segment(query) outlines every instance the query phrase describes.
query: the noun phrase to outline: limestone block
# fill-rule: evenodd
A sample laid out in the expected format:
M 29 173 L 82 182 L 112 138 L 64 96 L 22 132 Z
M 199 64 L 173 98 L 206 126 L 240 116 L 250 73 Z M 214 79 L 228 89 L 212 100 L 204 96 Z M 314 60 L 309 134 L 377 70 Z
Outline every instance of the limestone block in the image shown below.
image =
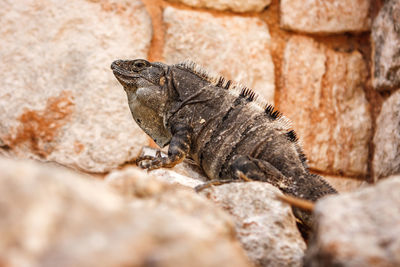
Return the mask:
M 379 90 L 397 89 L 400 88 L 400 55 L 399 51 L 400 43 L 400 1 L 396 0 L 391 0 L 385 2 L 374 22 L 371 30 L 372 58 L 372 78 L 373 86 Z
M 161 184 L 155 180 L 138 190 L 140 196 L 127 202 L 102 181 L 96 180 L 59 167 L 47 166 L 32 162 L 17 162 L 0 158 L 0 209 L 2 213 L 0 220 L 0 262 L 7 266 L 178 266 L 213 266 L 217 267 L 224 266 L 246 267 L 251 265 L 233 234 L 233 223 L 229 215 L 216 207 L 209 201 L 190 190 L 170 185 Z M 142 172 L 133 177 L 148 181 L 153 178 Z
M 370 28 L 371 20 L 369 16 L 369 10 L 371 4 L 369 0 L 310 0 L 306 1 L 300 0 L 280 0 L 280 23 L 282 28 L 289 30 L 315 34 L 323 34 L 349 32 L 357 32 L 368 31 Z
M 237 236 L 247 253 L 250 259 L 258 266 L 302 266 L 302 260 L 306 246 L 297 228 L 294 215 L 290 206 L 277 199 L 277 194 L 282 194 L 279 190 L 268 183 L 258 182 L 248 182 L 244 183 L 235 183 L 227 184 L 205 189 L 202 193 L 215 202 L 218 206 L 222 207 L 232 215 L 235 221 Z
M 351 192 L 359 189 L 368 185 L 369 184 L 365 181 L 359 179 L 349 178 L 348 177 L 330 176 L 324 175 L 324 179 L 328 181 L 330 185 L 332 185 L 339 193 L 346 192 Z
M 141 144 L 146 142 L 145 134 L 136 126 L 131 117 L 125 94 L 111 72 L 110 65 L 113 60 L 120 58 L 146 58 L 151 38 L 151 20 L 142 3 L 137 0 L 124 0 L 84 1 L 80 0 L 44 1 L 24 0 L 3 2 L 0 11 L 0 52 L 2 58 L 0 62 L 0 79 L 2 83 L 0 90 L 0 138 L 15 156 L 39 158 L 43 160 L 51 160 L 80 169 L 93 172 L 105 172 L 133 158 L 139 151 Z
M 135 167 L 129 167 L 122 170 L 113 171 L 106 177 L 106 181 L 128 199 L 133 200 L 131 205 L 138 205 L 138 199 L 143 200 L 141 206 L 156 207 L 160 209 L 167 207 L 172 208 L 199 218 L 204 223 L 218 232 L 235 235 L 245 250 L 250 260 L 260 266 L 301 266 L 305 248 L 305 244 L 297 228 L 291 207 L 277 199 L 277 195 L 282 194 L 278 189 L 267 183 L 258 182 L 244 183 L 232 183 L 204 189 L 197 197 L 192 195 L 196 193 L 192 188 L 186 190 L 178 189 L 179 185 L 186 188 L 198 184 L 199 180 L 179 174 L 174 173 L 174 169 L 156 173 L 152 171 L 150 178 L 145 171 Z M 203 204 L 202 194 L 216 203 Z M 227 216 L 222 210 L 228 212 L 231 216 Z M 214 211 L 209 211 L 214 205 Z
M 371 121 L 368 104 L 364 90 L 367 73 L 366 65 L 361 54 L 356 51 L 350 53 L 338 52 L 330 49 L 308 37 L 293 36 L 287 43 L 284 54 L 282 74 L 282 91 L 280 97 L 279 107 L 284 114 L 292 120 L 293 126 L 299 137 L 309 161 L 309 166 L 315 169 L 333 174 L 342 174 L 350 176 L 361 176 L 367 174 L 368 146 L 371 135 Z
M 376 185 L 367 187 L 355 192 L 328 197 L 318 201 L 314 213 L 315 217 L 314 238 L 310 241 L 305 260 L 305 266 L 383 266 L 400 266 L 400 176 L 396 176 L 380 182 Z
M 386 177 L 393 174 L 400 174 L 400 90 L 393 94 L 383 103 L 381 112 L 380 113 L 376 120 L 376 129 L 373 141 L 375 149 L 373 159 L 373 168 L 375 180 L 382 177 Z

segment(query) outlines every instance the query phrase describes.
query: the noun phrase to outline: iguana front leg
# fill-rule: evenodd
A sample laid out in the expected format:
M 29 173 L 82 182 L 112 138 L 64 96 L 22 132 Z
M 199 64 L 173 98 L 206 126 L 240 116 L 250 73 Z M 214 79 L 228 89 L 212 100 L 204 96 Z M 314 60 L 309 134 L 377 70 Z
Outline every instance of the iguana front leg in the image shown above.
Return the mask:
M 177 164 L 183 161 L 188 154 L 189 154 L 191 142 L 191 128 L 186 125 L 182 124 L 178 124 L 171 129 L 172 137 L 169 147 L 167 157 L 162 157 L 159 152 L 155 157 L 151 156 L 145 156 L 139 157 L 136 161 L 137 165 L 141 168 L 151 170 L 160 168 L 164 167 L 171 168 Z

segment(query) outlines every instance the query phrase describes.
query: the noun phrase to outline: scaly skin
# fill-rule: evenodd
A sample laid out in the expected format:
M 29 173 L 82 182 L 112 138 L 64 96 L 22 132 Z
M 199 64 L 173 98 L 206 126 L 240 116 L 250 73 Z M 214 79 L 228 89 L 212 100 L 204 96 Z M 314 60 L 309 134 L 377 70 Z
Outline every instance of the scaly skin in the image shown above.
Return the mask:
M 172 167 L 189 157 L 196 161 L 210 179 L 219 183 L 230 181 L 262 181 L 270 183 L 285 193 L 298 198 L 314 201 L 325 195 L 337 193 L 322 177 L 309 173 L 305 157 L 298 143 L 295 132 L 289 128 L 287 119 L 282 116 L 270 105 L 265 105 L 256 100 L 255 93 L 247 88 L 236 85 L 220 77 L 210 75 L 194 63 L 189 62 L 172 65 L 160 63 L 151 63 L 142 59 L 125 61 L 119 60 L 113 62 L 111 67 L 116 77 L 123 86 L 127 94 L 132 116 L 141 128 L 162 148 L 169 143 L 168 157 L 144 157 L 138 159 L 138 166 L 149 170 L 164 167 Z M 302 232 L 308 232 L 312 222 L 311 213 L 294 208 L 295 216 L 300 220 Z

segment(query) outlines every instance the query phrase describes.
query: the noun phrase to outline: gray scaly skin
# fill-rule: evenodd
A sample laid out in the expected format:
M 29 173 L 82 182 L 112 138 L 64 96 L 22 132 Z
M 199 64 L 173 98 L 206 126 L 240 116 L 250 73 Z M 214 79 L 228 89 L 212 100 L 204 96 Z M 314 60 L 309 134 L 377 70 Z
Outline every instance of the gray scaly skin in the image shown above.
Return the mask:
M 134 120 L 161 148 L 169 144 L 168 157 L 155 156 L 157 157 L 146 156 L 138 159 L 139 166 L 148 170 L 164 167 L 172 167 L 189 157 L 196 161 L 210 179 L 224 181 L 239 180 L 244 177 L 250 180 L 269 182 L 285 193 L 300 198 L 315 201 L 327 194 L 338 193 L 324 179 L 309 172 L 304 154 L 298 144 L 295 132 L 291 130 L 286 119 L 270 105 L 263 104 L 250 89 L 226 80 L 223 77 L 209 74 L 196 64 L 189 61 L 174 65 L 168 65 L 161 63 L 151 63 L 145 60 L 115 60 L 111 66 L 114 74 L 127 93 L 129 106 Z M 310 213 L 294 208 L 294 213 L 301 223 L 300 228 L 305 232 L 309 231 L 312 221 Z

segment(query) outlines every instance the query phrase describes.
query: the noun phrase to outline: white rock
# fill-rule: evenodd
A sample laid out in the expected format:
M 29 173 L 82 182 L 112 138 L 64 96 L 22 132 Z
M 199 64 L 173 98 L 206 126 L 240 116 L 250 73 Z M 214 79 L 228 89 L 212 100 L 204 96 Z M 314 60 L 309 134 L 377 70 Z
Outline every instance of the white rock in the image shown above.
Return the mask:
M 250 259 L 254 261 L 258 266 L 302 266 L 302 260 L 306 246 L 297 228 L 294 216 L 290 206 L 277 199 L 276 196 L 282 194 L 278 189 L 267 183 L 259 182 L 248 182 L 244 183 L 233 183 L 212 187 L 201 192 L 221 207 L 228 211 L 234 218 L 238 238 L 246 251 Z
M 396 0 L 387 0 L 375 19 L 371 31 L 372 59 L 372 71 L 371 69 L 373 86 L 379 90 L 395 90 L 400 88 L 400 55 L 398 51 L 400 44 L 400 33 L 399 29 L 400 25 L 400 1 Z
M 351 192 L 359 189 L 368 185 L 366 181 L 359 179 L 345 177 L 324 175 L 324 179 L 328 181 L 330 185 L 332 185 L 339 193 L 346 192 Z
M 335 51 L 309 37 L 292 36 L 287 43 L 284 54 L 282 72 L 282 87 L 279 102 L 279 107 L 282 113 L 290 119 L 308 158 L 310 167 L 326 173 L 350 176 L 366 176 L 368 168 L 369 144 L 372 134 L 372 122 L 367 99 L 364 90 L 367 80 L 367 66 L 362 56 L 357 50 L 349 53 Z
M 376 129 L 373 141 L 375 147 L 373 159 L 374 180 L 384 177 L 394 174 L 400 174 L 400 101 L 400 89 L 383 102 L 381 111 L 376 120 Z
M 314 237 L 310 242 L 306 257 L 305 266 L 400 266 L 400 176 L 396 176 L 380 182 L 376 185 L 365 188 L 358 191 L 325 198 L 317 203 L 314 214 L 315 218 Z
M 1 212 L 0 223 L 0 261 L 8 266 L 192 266 L 196 267 L 207 266 L 251 266 L 233 233 L 233 225 L 230 216 L 199 195 L 188 189 L 154 181 L 150 183 L 143 183 L 132 201 L 126 202 L 101 181 L 72 172 L 63 168 L 23 161 L 19 162 L 0 158 L 0 208 Z M 130 178 L 147 182 L 152 178 L 142 173 Z
M 369 10 L 370 9 L 371 1 L 367 0 L 360 0 L 356 1 L 352 0 L 327 0 L 323 1 L 319 0 L 310 0 L 306 1 L 300 0 L 281 0 L 280 3 L 281 19 L 280 23 L 282 28 L 295 31 L 310 33 L 331 33 L 354 32 L 360 32 L 369 30 L 371 22 Z
M 140 145 L 146 142 L 145 134 L 135 125 L 131 117 L 124 92 L 114 77 L 110 69 L 111 61 L 120 58 L 146 58 L 151 38 L 151 20 L 142 3 L 138 0 L 106 1 L 87 1 L 77 0 L 43 1 L 24 0 L 2 2 L 0 13 L 0 50 L 2 57 L 0 64 L 0 79 L 2 83 L 0 91 L 0 137 L 17 157 L 31 157 L 54 161 L 88 171 L 103 172 L 119 165 L 135 156 L 139 151 Z
M 301 266 L 302 258 L 304 254 L 305 244 L 297 228 L 291 207 L 276 198 L 277 194 L 282 194 L 278 189 L 267 183 L 256 182 L 248 183 L 233 183 L 204 189 L 200 194 L 206 196 L 217 204 L 212 212 L 208 211 L 213 205 L 206 207 L 201 196 L 193 197 L 194 189 L 178 190 L 176 182 L 189 187 L 193 179 L 186 176 L 170 179 L 175 182 L 168 181 L 169 177 L 150 172 L 151 176 L 138 168 L 130 167 L 122 170 L 114 171 L 106 177 L 106 181 L 128 199 L 136 199 L 131 204 L 138 205 L 137 199 L 143 199 L 141 205 L 146 205 L 147 209 L 167 207 L 173 208 L 196 217 L 201 215 L 201 220 L 217 232 L 231 233 L 236 235 L 251 260 L 260 266 Z M 220 208 L 224 209 L 232 215 L 235 222 L 235 232 L 229 218 L 226 217 L 225 213 L 221 213 Z M 160 179 L 165 181 L 160 183 Z

